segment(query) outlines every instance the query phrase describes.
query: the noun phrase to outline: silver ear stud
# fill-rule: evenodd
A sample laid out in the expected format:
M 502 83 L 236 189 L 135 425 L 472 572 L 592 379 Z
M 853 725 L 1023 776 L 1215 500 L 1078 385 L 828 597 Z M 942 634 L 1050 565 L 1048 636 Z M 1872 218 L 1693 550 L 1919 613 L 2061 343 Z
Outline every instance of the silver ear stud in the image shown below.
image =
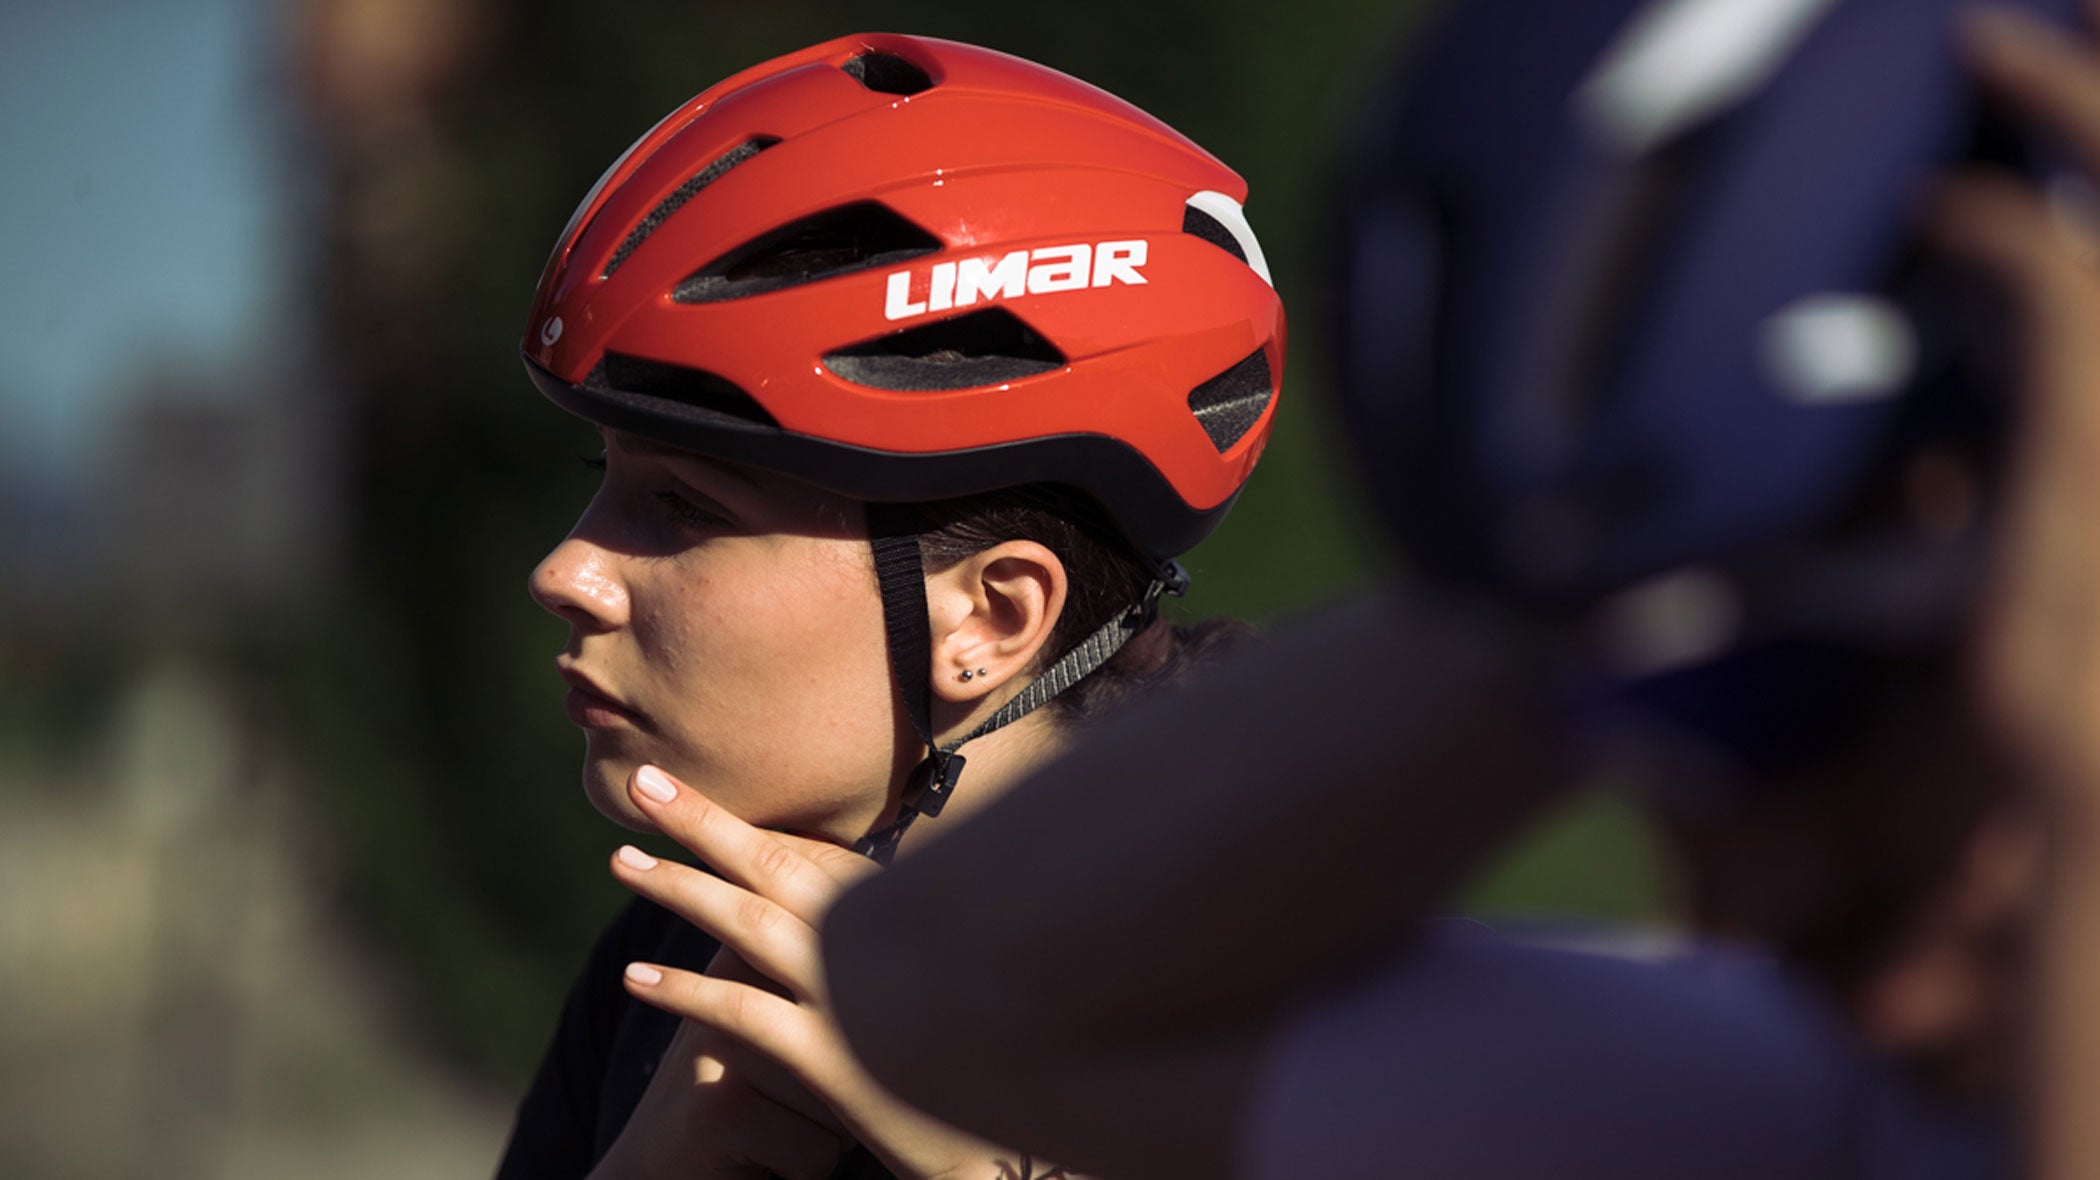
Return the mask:
M 967 682 L 973 679 L 975 673 L 966 669 L 960 675 L 960 680 Z

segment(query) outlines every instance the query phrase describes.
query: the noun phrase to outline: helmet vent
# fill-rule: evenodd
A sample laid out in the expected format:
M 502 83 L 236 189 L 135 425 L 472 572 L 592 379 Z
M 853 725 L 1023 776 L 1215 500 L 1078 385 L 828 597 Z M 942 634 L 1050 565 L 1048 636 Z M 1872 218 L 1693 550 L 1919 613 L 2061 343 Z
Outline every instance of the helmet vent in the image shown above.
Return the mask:
M 1227 251 L 1244 263 L 1248 262 L 1247 254 L 1234 234 L 1218 219 L 1191 204 L 1185 207 L 1183 232 L 1196 236 Z
M 938 251 L 942 241 L 875 201 L 862 201 L 830 209 L 771 231 L 732 250 L 683 280 L 673 292 L 675 302 L 702 303 L 745 297 L 896 262 Z
M 635 249 L 669 217 L 699 192 L 731 169 L 780 141 L 773 137 L 755 137 L 724 153 L 666 197 L 629 233 L 607 263 L 601 274 L 601 279 L 609 279 Z
M 1057 369 L 1067 364 L 1065 356 L 1012 313 L 996 306 L 887 335 L 824 356 L 826 366 L 843 378 L 863 386 L 892 391 L 940 391 L 998 384 Z
M 1224 372 L 1196 387 L 1188 396 L 1188 405 L 1220 454 L 1226 452 L 1258 422 L 1274 395 L 1274 383 L 1265 348 L 1258 349 Z
M 759 426 L 777 427 L 777 420 L 737 385 L 709 372 L 611 352 L 585 377 L 584 387 L 602 393 L 636 395 L 691 406 L 717 416 Z
M 934 84 L 932 78 L 922 69 L 903 57 L 878 50 L 871 50 L 846 61 L 841 68 L 871 91 L 908 96 L 930 89 Z

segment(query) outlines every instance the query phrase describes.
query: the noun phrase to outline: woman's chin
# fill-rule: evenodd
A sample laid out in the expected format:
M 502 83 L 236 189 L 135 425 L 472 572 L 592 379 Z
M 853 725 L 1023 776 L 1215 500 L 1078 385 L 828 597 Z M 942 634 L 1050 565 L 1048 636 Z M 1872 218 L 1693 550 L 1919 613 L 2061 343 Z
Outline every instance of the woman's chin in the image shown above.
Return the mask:
M 584 767 L 583 784 L 587 798 L 599 813 L 616 824 L 634 832 L 647 835 L 659 834 L 659 830 L 630 799 L 628 784 L 632 767 L 588 761 Z
M 798 799 L 773 792 L 738 790 L 738 784 L 715 781 L 666 766 L 667 770 L 745 822 L 758 827 L 795 832 L 816 838 L 849 842 L 873 822 L 873 815 L 857 822 L 827 799 Z M 634 770 L 643 763 L 630 755 L 623 757 L 585 757 L 582 776 L 585 793 L 596 810 L 615 824 L 646 836 L 662 833 L 631 799 L 629 784 Z

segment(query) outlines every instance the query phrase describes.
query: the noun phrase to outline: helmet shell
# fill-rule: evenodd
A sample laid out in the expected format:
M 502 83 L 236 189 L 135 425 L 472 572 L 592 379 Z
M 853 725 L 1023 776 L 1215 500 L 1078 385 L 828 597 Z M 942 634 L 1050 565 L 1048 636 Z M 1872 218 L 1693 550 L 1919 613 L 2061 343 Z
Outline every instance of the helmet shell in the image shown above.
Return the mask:
M 1918 198 L 1929 178 L 1986 150 L 1987 126 L 1955 47 L 1958 0 L 1476 0 L 1453 6 L 1375 113 L 1348 187 L 1337 267 L 1345 305 L 1339 385 L 1368 476 L 1410 554 L 1435 575 L 1525 599 L 1578 602 L 1674 567 L 1728 558 L 1827 527 L 1847 510 L 1948 360 L 1930 298 L 1910 284 L 1909 246 Z M 2072 0 L 2018 0 L 2040 14 L 2069 21 Z
M 839 38 L 742 71 L 681 106 L 628 150 L 579 206 L 549 261 L 531 308 L 522 348 L 530 373 L 547 396 L 583 417 L 721 458 L 778 470 L 865 500 L 918 501 L 1039 482 L 1069 485 L 1087 494 L 1141 553 L 1162 558 L 1194 546 L 1230 505 L 1264 447 L 1283 367 L 1284 317 L 1258 246 L 1240 214 L 1245 182 L 1201 148 L 1135 107 L 1061 73 L 994 51 L 928 38 L 871 34 Z

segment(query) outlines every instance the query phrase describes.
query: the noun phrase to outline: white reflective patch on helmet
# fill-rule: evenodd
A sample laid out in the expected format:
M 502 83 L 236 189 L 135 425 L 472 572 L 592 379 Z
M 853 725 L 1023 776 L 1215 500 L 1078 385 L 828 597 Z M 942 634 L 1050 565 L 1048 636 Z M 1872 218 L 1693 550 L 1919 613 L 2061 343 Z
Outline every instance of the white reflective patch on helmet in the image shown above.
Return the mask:
M 1642 155 L 1758 91 L 1838 0 L 1656 0 L 1633 17 L 1573 96 L 1577 117 L 1610 146 L 1629 155 Z
M 1905 386 L 1915 369 L 1919 353 L 1916 334 L 1906 314 L 1885 299 L 1871 295 L 1833 293 L 1804 296 L 1766 318 L 1759 328 L 1758 353 L 1767 375 L 1788 399 L 1807 405 L 1846 404 L 1892 396 Z
M 1685 568 L 1665 573 L 1637 584 L 1607 599 L 1596 612 L 1595 633 L 1601 654 L 1615 674 L 1630 678 L 1652 676 L 1704 663 L 1727 651 L 1740 637 L 1745 612 L 1738 589 L 1725 577 L 1706 568 Z
M 1267 283 L 1273 288 L 1273 281 L 1262 250 L 1246 218 L 1241 204 L 1222 192 L 1206 190 L 1192 195 L 1185 204 L 1209 216 L 1225 227 L 1240 247 L 1249 266 Z

